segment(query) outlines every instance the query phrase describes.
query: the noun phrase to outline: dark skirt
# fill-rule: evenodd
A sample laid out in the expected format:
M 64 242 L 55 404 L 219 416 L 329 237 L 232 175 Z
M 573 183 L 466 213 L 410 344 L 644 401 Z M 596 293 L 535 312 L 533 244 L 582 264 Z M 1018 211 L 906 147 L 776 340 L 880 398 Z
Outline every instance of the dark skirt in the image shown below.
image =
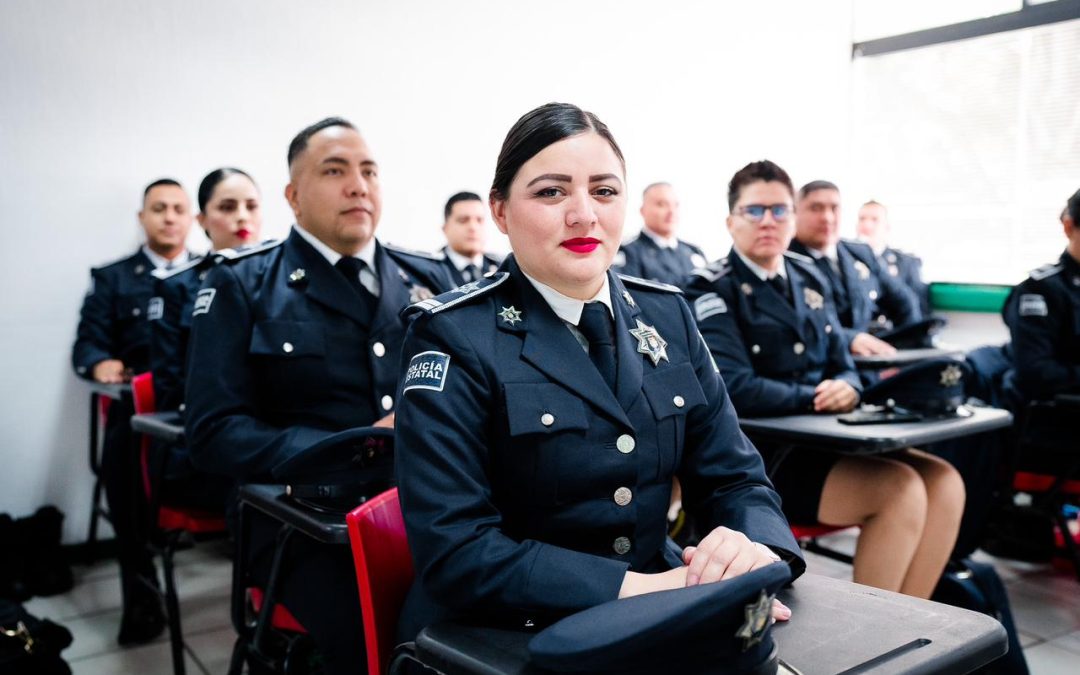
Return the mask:
M 819 523 L 818 514 L 825 481 L 833 466 L 840 460 L 841 456 L 833 453 L 822 452 L 803 447 L 796 447 L 789 452 L 774 470 L 773 463 L 777 456 L 776 447 L 760 442 L 757 446 L 762 455 L 775 489 L 782 499 L 782 509 L 789 522 L 794 525 L 814 525 Z

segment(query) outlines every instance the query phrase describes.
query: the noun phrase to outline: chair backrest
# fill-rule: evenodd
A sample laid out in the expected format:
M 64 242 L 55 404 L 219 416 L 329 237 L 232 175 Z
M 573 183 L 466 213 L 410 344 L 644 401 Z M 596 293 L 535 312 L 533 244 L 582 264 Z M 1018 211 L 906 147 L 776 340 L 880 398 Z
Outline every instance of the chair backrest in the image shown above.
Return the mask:
M 369 500 L 352 511 L 346 517 L 357 577 L 363 621 L 369 675 L 383 675 L 395 645 L 398 620 L 402 606 L 414 576 L 414 571 L 398 497 L 398 490 L 394 488 Z
M 156 412 L 156 403 L 153 385 L 153 377 L 151 371 L 134 376 L 131 382 L 135 414 L 144 414 Z M 149 461 L 149 455 L 151 439 L 143 433 L 139 445 L 141 474 L 144 493 L 148 500 L 151 498 L 153 488 L 150 474 Z

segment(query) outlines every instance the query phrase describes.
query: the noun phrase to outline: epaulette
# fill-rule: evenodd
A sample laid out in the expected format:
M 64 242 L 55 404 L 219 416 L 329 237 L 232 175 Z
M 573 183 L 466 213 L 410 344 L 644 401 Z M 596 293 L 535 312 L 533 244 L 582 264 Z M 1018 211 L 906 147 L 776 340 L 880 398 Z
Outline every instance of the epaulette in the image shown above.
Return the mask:
M 189 259 L 189 261 L 183 264 L 168 270 L 162 268 L 153 270 L 151 273 L 154 277 L 160 280 L 167 279 L 183 272 L 194 268 L 206 262 L 209 254 L 195 258 Z
M 440 261 L 444 260 L 446 256 L 441 252 L 434 253 L 417 250 L 408 249 L 393 245 L 384 243 L 382 243 L 382 246 L 393 252 L 426 259 L 434 261 Z
M 269 251 L 283 244 L 285 239 L 272 239 L 266 241 L 237 249 L 228 248 L 219 250 L 212 254 L 217 262 L 232 262 Z
M 804 255 L 794 251 L 786 250 L 783 255 L 797 261 L 807 264 L 814 265 L 814 260 L 810 256 Z
M 703 268 L 699 268 L 692 270 L 691 275 L 700 277 L 710 282 L 716 281 L 730 272 L 732 268 L 728 263 L 728 258 L 725 257 L 717 260 Z
M 682 290 L 675 286 L 657 281 L 649 280 L 622 274 L 618 274 L 619 279 L 633 286 L 647 288 L 672 293 L 682 294 Z
M 1044 265 L 1030 272 L 1031 279 L 1038 281 L 1042 280 L 1059 273 L 1065 268 L 1059 263 L 1053 263 L 1051 264 Z
M 504 282 L 509 276 L 507 272 L 498 273 L 472 281 L 440 295 L 415 303 L 408 308 L 412 310 L 420 310 L 432 314 L 441 312 L 483 295 Z

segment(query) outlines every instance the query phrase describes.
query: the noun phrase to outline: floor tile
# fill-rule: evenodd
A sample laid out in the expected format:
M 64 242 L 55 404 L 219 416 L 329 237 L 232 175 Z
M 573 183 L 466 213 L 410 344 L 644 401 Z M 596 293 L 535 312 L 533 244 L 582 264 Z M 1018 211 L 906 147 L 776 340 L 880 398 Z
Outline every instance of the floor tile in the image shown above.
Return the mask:
M 1066 650 L 1049 643 L 1042 643 L 1024 651 L 1031 675 L 1075 675 L 1080 667 L 1077 653 Z
M 114 569 L 111 575 L 89 579 L 77 579 L 74 588 L 66 594 L 48 597 L 36 597 L 25 603 L 26 609 L 36 616 L 62 622 L 68 619 L 113 610 L 118 610 L 121 606 L 120 587 L 118 571 Z
M 1064 597 L 1057 595 L 1040 587 L 1037 581 L 1028 579 L 1008 585 L 1007 590 L 1014 619 L 1019 630 L 1045 640 L 1061 637 L 1074 631 L 1080 626 L 1080 604 L 1075 593 Z
M 1076 630 L 1066 635 L 1054 639 L 1048 642 L 1055 646 L 1069 651 L 1080 656 L 1080 630 Z M 1078 660 L 1077 669 L 1080 670 L 1080 662 Z
M 1042 639 L 1036 636 L 1028 634 L 1023 631 L 1018 629 L 1018 636 L 1021 647 L 1026 650 L 1029 647 L 1042 643 Z

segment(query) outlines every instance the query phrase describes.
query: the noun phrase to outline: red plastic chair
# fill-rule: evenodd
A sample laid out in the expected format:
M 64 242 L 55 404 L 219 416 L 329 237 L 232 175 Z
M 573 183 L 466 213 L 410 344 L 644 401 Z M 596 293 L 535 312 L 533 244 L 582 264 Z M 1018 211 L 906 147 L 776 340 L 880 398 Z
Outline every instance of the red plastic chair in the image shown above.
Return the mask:
M 1080 581 L 1080 535 L 1072 535 L 1064 511 L 1065 505 L 1070 502 L 1074 504 L 1080 502 L 1080 480 L 1066 479 L 1062 476 L 1019 471 L 1014 474 L 1013 485 L 1014 491 L 1027 493 L 1037 497 L 1042 509 L 1054 522 L 1055 545 L 1058 551 L 1065 555 L 1055 555 L 1053 563 L 1056 568 L 1067 572 L 1070 568 Z
M 396 641 L 395 637 L 401 608 L 414 577 L 414 572 L 398 496 L 398 490 L 394 488 L 369 500 L 352 511 L 346 517 L 357 577 L 362 613 L 369 675 L 382 675 L 389 669 Z
M 818 524 L 820 525 L 790 525 L 793 535 L 803 549 L 832 559 L 850 564 L 854 561 L 852 556 L 835 550 L 822 545 L 817 539 L 832 533 L 848 529 L 851 526 L 832 526 Z

